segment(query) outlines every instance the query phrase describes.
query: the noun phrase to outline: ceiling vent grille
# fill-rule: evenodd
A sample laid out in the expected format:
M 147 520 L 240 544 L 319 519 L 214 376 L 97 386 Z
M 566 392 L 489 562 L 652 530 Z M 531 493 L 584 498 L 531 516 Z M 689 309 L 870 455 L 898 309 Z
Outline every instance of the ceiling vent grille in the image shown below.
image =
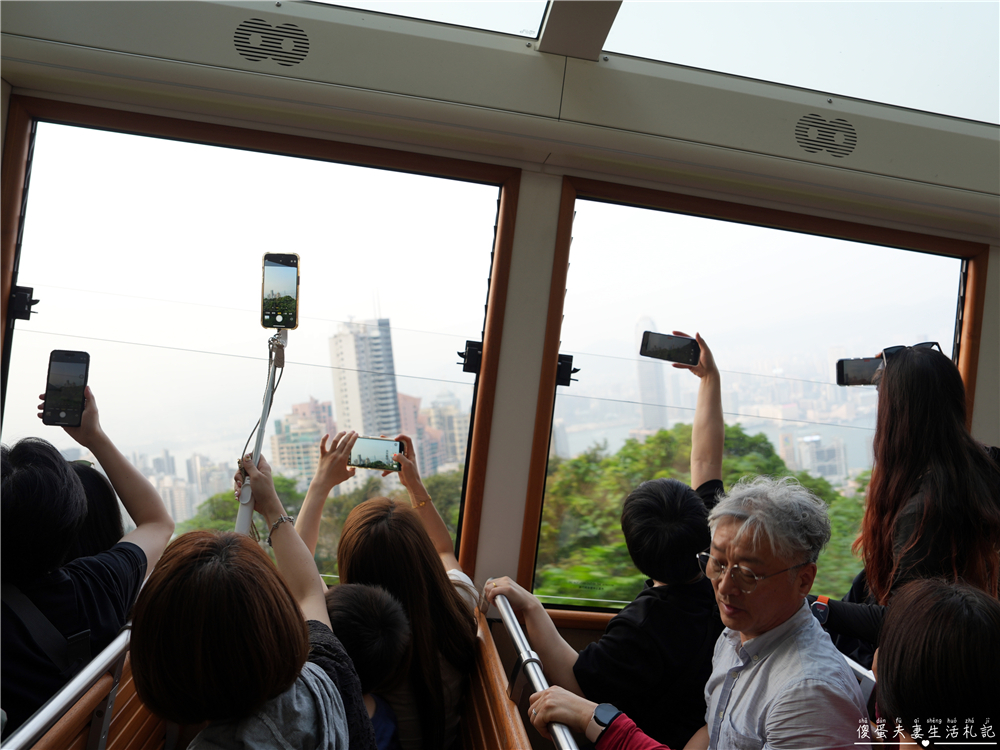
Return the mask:
M 846 157 L 852 153 L 857 143 L 857 134 L 853 126 L 845 120 L 837 118 L 829 121 L 816 114 L 809 114 L 800 119 L 795 128 L 795 138 L 799 145 L 809 153 L 816 153 L 824 151 L 838 158 Z
M 234 44 L 239 54 L 246 59 L 255 62 L 270 59 L 283 66 L 289 67 L 303 61 L 309 52 L 309 39 L 302 29 L 292 23 L 285 23 L 274 26 L 262 19 L 254 18 L 243 22 L 237 28 L 234 35 Z

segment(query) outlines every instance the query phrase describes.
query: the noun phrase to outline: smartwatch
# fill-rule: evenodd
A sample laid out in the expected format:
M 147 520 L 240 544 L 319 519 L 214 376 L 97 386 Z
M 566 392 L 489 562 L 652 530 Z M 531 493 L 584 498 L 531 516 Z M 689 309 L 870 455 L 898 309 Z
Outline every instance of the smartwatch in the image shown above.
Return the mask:
M 821 625 L 825 625 L 829 616 L 829 597 L 824 595 L 816 597 L 816 601 L 812 602 L 811 609 L 812 613 Z
M 622 712 L 609 703 L 602 703 L 596 707 L 585 732 L 587 739 L 592 743 L 596 744 L 606 729 Z

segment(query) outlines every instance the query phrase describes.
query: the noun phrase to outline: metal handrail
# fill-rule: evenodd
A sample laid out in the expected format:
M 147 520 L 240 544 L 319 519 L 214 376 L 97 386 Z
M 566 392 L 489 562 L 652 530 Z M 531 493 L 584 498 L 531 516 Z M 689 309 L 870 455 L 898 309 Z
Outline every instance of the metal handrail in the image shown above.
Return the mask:
M 509 682 L 510 695 L 515 702 L 519 703 L 520 693 L 524 686 L 525 678 L 531 683 L 534 693 L 547 689 L 549 685 L 544 675 L 542 665 L 537 653 L 532 650 L 526 636 L 520 626 L 506 597 L 498 594 L 493 602 L 499 611 L 505 627 L 514 645 L 517 655 Z M 548 725 L 548 730 L 556 747 L 560 750 L 578 750 L 578 746 L 569 730 L 565 725 L 553 722 Z
M 120 666 L 129 647 L 131 629 L 125 628 L 115 639 L 13 733 L 2 744 L 3 750 L 25 750 L 33 745 L 106 673 L 114 667 L 117 677 L 121 673 Z M 117 678 L 111 689 L 111 700 L 117 687 Z M 110 715 L 110 705 L 105 714 Z

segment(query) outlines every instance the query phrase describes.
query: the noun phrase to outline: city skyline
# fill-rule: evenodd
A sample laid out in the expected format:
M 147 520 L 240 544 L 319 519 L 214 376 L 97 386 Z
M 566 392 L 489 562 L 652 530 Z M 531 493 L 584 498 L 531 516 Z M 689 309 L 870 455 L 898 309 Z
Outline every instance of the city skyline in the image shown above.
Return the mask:
M 224 227 L 278 209 L 302 222 L 304 272 L 298 329 L 289 333 L 285 370 L 274 399 L 272 420 L 309 397 L 334 401 L 328 339 L 365 309 L 390 320 L 396 389 L 429 405 L 443 389 L 454 392 L 466 414 L 471 406 L 474 376 L 456 364 L 455 352 L 481 335 L 498 194 L 494 187 L 67 127 L 41 123 L 32 170 L 31 205 L 19 275 L 41 301 L 32 320 L 17 322 L 4 420 L 4 442 L 36 434 L 65 449 L 75 444 L 62 430 L 40 426 L 35 410 L 52 348 L 90 351 L 91 379 L 106 432 L 129 452 L 211 456 L 214 461 L 235 461 L 260 414 L 269 332 L 259 328 L 260 255 L 234 264 Z M 834 402 L 829 351 L 839 347 L 845 356 L 871 355 L 887 345 L 937 339 L 948 353 L 955 320 L 959 260 L 659 212 L 578 201 L 559 351 L 574 355 L 578 381 L 558 390 L 557 402 L 598 398 L 640 401 L 636 380 L 635 321 L 647 314 L 663 329 L 702 333 L 717 355 L 732 421 L 766 418 L 768 408 L 805 421 L 822 421 L 822 404 L 790 407 L 784 392 L 800 379 L 819 380 Z M 131 261 L 138 229 L 159 224 L 161 211 L 191 211 L 191 223 L 146 237 L 146 255 L 179 259 L 156 270 L 157 286 L 150 289 Z M 263 203 L 251 187 L 229 177 L 249 169 L 293 179 L 304 187 L 299 202 Z M 679 371 L 667 381 L 668 419 L 689 418 L 690 375 Z M 102 241 L 86 246 L 94 261 L 82 267 L 64 253 L 80 241 L 64 228 L 79 226 Z M 147 184 L 143 164 L 163 166 L 156 193 L 123 192 L 120 185 Z M 344 246 L 376 250 L 390 271 L 374 272 L 366 253 L 335 252 Z M 370 221 L 364 206 L 392 205 L 393 222 Z M 111 196 L 122 220 L 93 224 Z M 264 244 L 281 242 L 281 227 L 256 227 Z M 37 221 L 51 210 L 64 211 L 65 222 Z M 339 208 L 333 229 L 326 216 L 332 200 Z M 196 190 L 181 206 L 174 202 L 186 190 Z M 268 420 L 264 444 L 269 446 L 274 422 Z M 904 276 L 907 284 L 883 283 Z

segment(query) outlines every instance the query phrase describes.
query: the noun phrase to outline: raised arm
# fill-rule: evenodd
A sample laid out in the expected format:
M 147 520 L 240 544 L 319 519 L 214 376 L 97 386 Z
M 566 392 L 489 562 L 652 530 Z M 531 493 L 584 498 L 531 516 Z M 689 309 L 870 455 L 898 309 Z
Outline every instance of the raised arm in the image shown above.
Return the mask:
M 446 570 L 461 569 L 454 552 L 454 545 L 445 524 L 423 484 L 416 463 L 416 457 L 411 438 L 400 433 L 395 439 L 404 443 L 404 454 L 395 454 L 395 458 L 401 465 L 400 480 L 408 492 L 411 505 L 417 513 L 435 548 L 439 555 Z
M 104 471 L 137 528 L 121 539 L 142 548 L 147 560 L 147 575 L 158 561 L 174 530 L 174 523 L 161 498 L 147 479 L 125 457 L 101 428 L 98 408 L 90 386 L 85 389 L 85 406 L 79 427 L 64 427 L 65 431 L 78 443 L 91 451 Z M 39 418 L 43 406 L 39 404 Z M 44 401 L 44 393 L 40 398 Z
M 311 482 L 295 523 L 295 529 L 311 553 L 314 554 L 318 541 L 320 523 L 325 502 L 333 487 L 354 476 L 356 470 L 346 465 L 358 436 L 355 431 L 338 433 L 330 442 L 329 449 L 326 444 L 330 434 L 323 435 L 320 445 L 320 458 L 316 472 Z
M 691 486 L 696 489 L 709 480 L 721 480 L 725 429 L 722 407 L 720 374 L 711 351 L 700 335 L 696 333 L 695 337 L 700 347 L 701 353 L 698 365 L 692 367 L 680 364 L 673 364 L 675 368 L 687 369 L 700 378 L 695 415 L 692 430 L 691 469 Z M 674 330 L 675 335 L 688 335 Z
M 306 620 L 316 620 L 328 626 L 330 622 L 325 599 L 326 586 L 319 573 L 312 554 L 291 523 L 278 521 L 287 517 L 275 490 L 270 467 L 262 455 L 257 466 L 253 466 L 252 456 L 248 454 L 243 460 L 243 466 L 247 473 L 247 481 L 251 483 L 253 508 L 265 518 L 268 528 L 277 566 Z M 238 495 L 240 488 L 240 474 L 236 476 L 236 490 Z
M 487 599 L 492 604 L 497 595 L 505 595 L 515 613 L 523 614 L 529 643 L 539 655 L 545 672 L 552 684 L 560 686 L 583 698 L 584 694 L 574 674 L 574 666 L 579 655 L 577 651 L 563 639 L 539 599 L 508 577 L 488 580 L 483 591 Z

